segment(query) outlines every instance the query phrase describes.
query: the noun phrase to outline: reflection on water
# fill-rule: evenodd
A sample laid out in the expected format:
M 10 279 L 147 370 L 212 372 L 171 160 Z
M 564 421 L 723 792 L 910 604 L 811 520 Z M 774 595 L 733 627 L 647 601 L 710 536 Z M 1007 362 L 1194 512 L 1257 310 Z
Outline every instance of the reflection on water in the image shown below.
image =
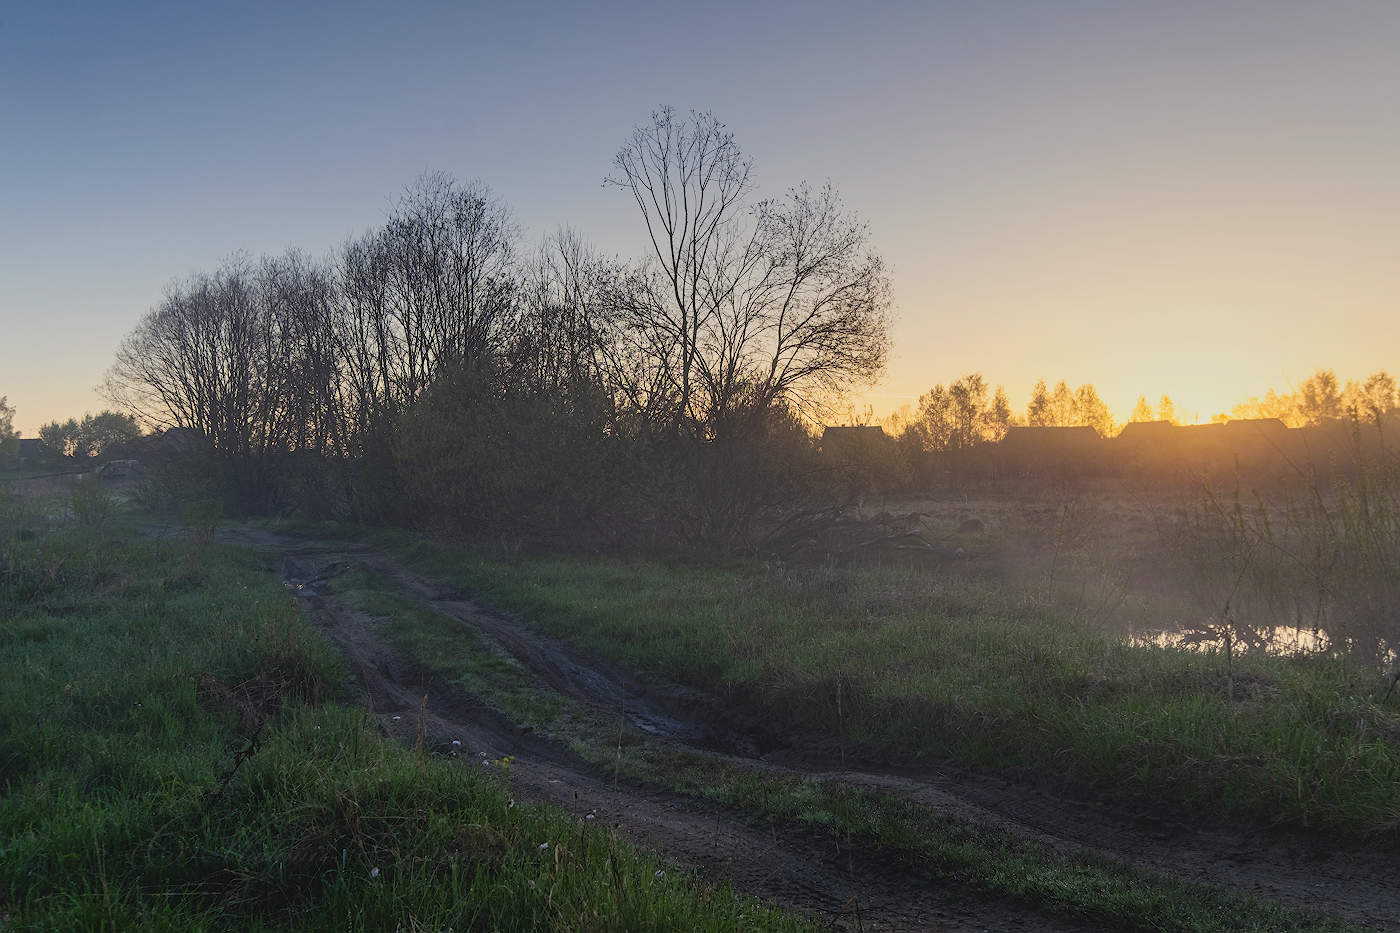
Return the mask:
M 1308 628 L 1300 628 L 1293 626 L 1276 626 L 1270 629 L 1257 630 L 1258 646 L 1268 653 L 1283 655 L 1316 653 L 1327 650 L 1331 644 L 1325 632 Z M 1130 643 L 1137 645 L 1153 645 L 1161 647 L 1174 647 L 1204 652 L 1219 650 L 1224 646 L 1221 639 L 1204 636 L 1198 631 L 1158 631 L 1134 633 L 1129 639 Z M 1256 641 L 1250 640 L 1239 647 L 1256 647 Z
M 1334 645 L 1325 631 L 1291 626 L 1276 626 L 1271 628 L 1255 630 L 1255 637 L 1237 642 L 1235 649 L 1238 653 L 1258 649 L 1268 654 L 1284 656 L 1316 654 L 1338 649 L 1345 650 L 1345 645 Z M 1223 650 L 1223 640 L 1195 631 L 1160 631 L 1132 633 L 1128 639 L 1131 645 L 1171 647 L 1206 653 Z M 1374 655 L 1381 667 L 1389 669 L 1400 662 L 1400 651 L 1383 641 L 1367 646 L 1367 657 Z

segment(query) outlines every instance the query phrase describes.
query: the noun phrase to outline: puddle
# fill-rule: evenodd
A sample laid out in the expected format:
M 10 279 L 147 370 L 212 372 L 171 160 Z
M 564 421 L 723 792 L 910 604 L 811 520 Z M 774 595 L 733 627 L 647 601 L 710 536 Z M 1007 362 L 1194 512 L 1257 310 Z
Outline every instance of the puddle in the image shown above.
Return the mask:
M 1325 631 L 1291 626 L 1276 626 L 1272 628 L 1256 630 L 1259 640 L 1242 646 L 1245 651 L 1262 649 L 1266 654 L 1284 656 L 1322 654 L 1332 650 L 1345 650 L 1344 646 L 1334 645 Z M 1202 637 L 1200 633 L 1188 631 L 1135 632 L 1126 640 L 1133 645 L 1177 648 L 1204 653 L 1223 650 L 1223 643 L 1219 638 Z M 1383 643 L 1379 658 L 1380 667 L 1388 669 L 1400 659 L 1400 652 Z
M 302 596 L 313 597 L 319 595 L 311 583 L 293 579 L 282 580 L 283 586 L 292 591 L 297 595 Z
M 1263 649 L 1266 653 L 1279 655 L 1308 654 L 1326 651 L 1331 644 L 1325 632 L 1291 626 L 1277 626 L 1270 629 L 1261 629 L 1257 632 Z M 1129 642 L 1136 645 L 1180 648 L 1205 653 L 1223 649 L 1223 642 L 1217 638 L 1203 637 L 1199 632 L 1187 631 L 1136 632 L 1128 638 Z

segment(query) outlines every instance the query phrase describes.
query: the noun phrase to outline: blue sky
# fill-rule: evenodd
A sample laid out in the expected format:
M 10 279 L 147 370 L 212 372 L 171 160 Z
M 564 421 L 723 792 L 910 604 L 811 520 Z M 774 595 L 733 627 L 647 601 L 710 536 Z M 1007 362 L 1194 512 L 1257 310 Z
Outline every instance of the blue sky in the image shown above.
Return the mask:
M 0 7 L 0 395 L 8 395 L 22 429 L 101 407 L 93 391 L 120 340 L 173 277 L 212 267 L 232 251 L 273 252 L 295 245 L 318 254 L 381 220 L 397 191 L 426 169 L 484 181 L 513 208 L 528 243 L 567 223 L 611 253 L 641 254 L 643 233 L 627 197 L 600 184 L 628 131 L 659 104 L 713 110 L 756 161 L 762 192 L 829 178 L 870 224 L 875 245 L 892 265 L 899 315 L 886 381 L 866 398 L 880 413 L 973 369 L 1006 386 L 1019 406 L 1036 378 L 1092 381 L 1123 418 L 1138 394 L 1172 393 L 1189 419 L 1330 364 L 1344 376 L 1400 366 L 1400 3 L 1238 3 L 530 4 L 31 4 Z

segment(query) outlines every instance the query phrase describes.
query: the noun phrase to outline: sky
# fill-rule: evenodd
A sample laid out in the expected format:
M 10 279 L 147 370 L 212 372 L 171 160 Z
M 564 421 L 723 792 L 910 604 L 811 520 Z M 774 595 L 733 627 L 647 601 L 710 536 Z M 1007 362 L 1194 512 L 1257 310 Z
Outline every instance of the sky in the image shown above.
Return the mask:
M 713 111 L 754 161 L 760 194 L 829 180 L 864 220 L 893 277 L 896 306 L 891 359 L 883 381 L 855 401 L 883 414 L 969 372 L 980 372 L 1023 408 L 1036 379 L 1094 384 L 1122 421 L 1139 395 L 1172 394 L 1185 421 L 1204 420 L 1248 396 L 1297 385 L 1319 366 L 1353 378 L 1400 364 L 1400 1 L 1139 2 L 757 3 L 55 3 L 0 2 L 0 384 L 22 432 L 105 405 L 96 390 L 118 344 L 175 278 L 213 268 L 231 252 L 278 253 L 293 245 L 318 255 L 382 221 L 397 193 L 425 170 L 483 181 L 512 208 L 526 245 L 567 224 L 610 255 L 642 256 L 646 234 L 629 196 L 600 184 L 630 130 L 659 105 Z

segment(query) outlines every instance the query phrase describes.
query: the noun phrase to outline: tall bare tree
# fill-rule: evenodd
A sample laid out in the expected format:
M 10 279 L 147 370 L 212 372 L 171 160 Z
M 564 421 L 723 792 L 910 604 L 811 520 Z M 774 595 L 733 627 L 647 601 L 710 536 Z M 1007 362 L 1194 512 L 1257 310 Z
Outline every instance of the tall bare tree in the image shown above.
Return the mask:
M 1340 418 L 1345 414 L 1342 396 L 1335 372 L 1330 369 L 1319 369 L 1299 387 L 1296 396 L 1299 411 L 1309 424 L 1320 424 L 1328 420 Z
M 510 324 L 514 283 L 511 265 L 516 231 L 507 209 L 480 184 L 460 184 L 444 174 L 426 174 L 408 189 L 380 235 L 378 246 L 388 275 L 383 312 L 388 316 L 387 341 L 393 360 L 392 389 L 402 400 L 412 400 L 428 387 L 442 366 L 476 360 L 497 348 Z
M 1369 376 L 1356 390 L 1348 407 L 1354 410 L 1357 416 L 1364 419 L 1376 420 L 1396 409 L 1397 399 L 1396 380 L 1384 371 L 1379 371 Z
M 427 391 L 444 367 L 476 364 L 499 355 L 516 330 L 515 226 L 507 209 L 482 184 L 463 184 L 441 173 L 424 175 L 407 189 L 382 228 L 346 243 L 339 255 L 335 271 L 339 309 L 332 331 L 343 372 L 344 405 L 348 420 L 346 436 L 361 438 L 373 424 L 382 429 Z
M 281 429 L 274 416 L 282 407 L 270 397 L 267 367 L 274 353 L 263 344 L 268 333 L 250 260 L 240 255 L 232 258 L 213 274 L 201 274 L 170 286 L 163 301 L 142 318 L 135 330 L 120 345 L 106 383 L 107 394 L 152 427 L 190 427 L 200 431 L 217 451 L 244 452 L 267 445 Z
M 1032 427 L 1042 427 L 1055 425 L 1055 421 L 1051 396 L 1044 379 L 1037 381 L 1028 404 L 1026 419 L 1028 425 Z
M 870 380 L 883 368 L 888 343 L 889 283 L 882 261 L 867 249 L 867 228 L 845 210 L 831 186 L 813 190 L 803 184 L 779 199 L 750 202 L 752 165 L 723 125 L 707 112 L 681 116 L 665 107 L 637 129 L 616 157 L 610 183 L 631 193 L 641 213 L 651 242 L 651 289 L 623 316 L 632 341 L 655 360 L 666 383 L 660 395 L 673 401 L 672 427 L 687 425 L 700 435 L 713 437 L 739 410 L 764 410 L 780 401 L 810 408 L 855 384 Z
M 338 456 L 346 453 L 342 370 L 336 332 L 341 307 L 333 273 L 328 264 L 315 261 L 296 249 L 279 257 L 264 258 L 258 270 L 259 296 L 264 308 L 262 350 L 267 356 L 263 367 L 269 383 L 263 416 L 285 422 L 278 434 L 291 449 L 313 451 L 320 455 Z

